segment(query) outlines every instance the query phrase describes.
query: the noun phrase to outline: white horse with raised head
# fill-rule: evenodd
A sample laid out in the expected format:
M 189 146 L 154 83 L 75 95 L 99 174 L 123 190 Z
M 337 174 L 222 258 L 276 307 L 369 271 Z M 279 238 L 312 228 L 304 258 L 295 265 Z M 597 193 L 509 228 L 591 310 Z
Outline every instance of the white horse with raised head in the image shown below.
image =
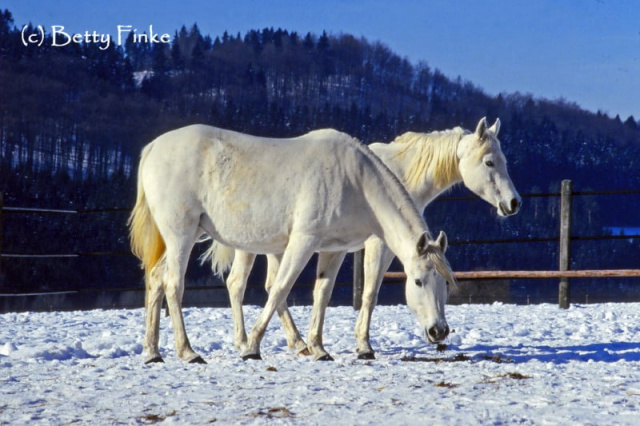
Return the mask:
M 419 211 L 423 211 L 433 199 L 456 184 L 462 182 L 466 187 L 496 208 L 498 215 L 505 216 L 516 214 L 521 206 L 521 199 L 508 174 L 506 162 L 498 137 L 500 126 L 499 119 L 489 128 L 484 117 L 479 121 L 474 133 L 461 128 L 431 133 L 405 133 L 390 143 L 374 143 L 368 146 L 402 181 Z M 374 358 L 374 352 L 369 341 L 370 322 L 384 274 L 395 257 L 383 240 L 374 235 L 365 242 L 364 281 L 362 306 L 355 328 L 358 357 L 366 359 Z M 230 259 L 234 259 L 227 281 L 234 318 L 236 347 L 244 347 L 247 341 L 242 312 L 242 302 L 248 276 L 255 259 L 255 254 L 232 250 L 215 243 L 203 256 L 203 260 L 211 258 L 214 272 L 221 276 Z M 442 340 L 446 335 L 445 330 L 432 327 L 431 294 L 430 288 L 416 285 L 407 279 L 405 291 L 407 304 L 425 330 L 426 339 L 434 343 Z M 334 281 L 345 253 L 333 254 L 333 261 L 328 265 L 319 265 L 313 303 L 327 304 L 333 284 L 320 284 L 325 281 Z M 318 343 L 310 341 L 308 346 L 301 337 L 286 306 L 281 304 L 277 310 L 283 324 L 289 345 L 300 353 L 317 352 Z M 271 288 L 279 263 L 278 255 L 268 255 L 267 292 Z M 317 318 L 311 322 L 310 339 L 320 334 L 322 325 Z M 447 247 L 445 241 L 441 246 L 443 250 Z
M 129 221 L 132 250 L 141 259 L 145 271 L 147 316 L 144 343 L 146 362 L 162 362 L 158 346 L 161 303 L 165 294 L 173 326 L 178 357 L 189 362 L 205 362 L 192 348 L 186 334 L 181 306 L 187 262 L 194 243 L 205 233 L 225 246 L 247 252 L 282 254 L 264 309 L 257 320 L 242 351 L 243 358 L 260 358 L 260 343 L 273 312 L 283 304 L 297 277 L 314 252 L 332 252 L 320 255 L 319 266 L 332 267 L 337 253 L 361 245 L 373 234 L 382 239 L 402 262 L 409 281 L 423 286 L 430 294 L 431 327 L 437 328 L 442 335 L 448 328 L 443 307 L 447 297 L 446 281 L 456 283 L 442 249 L 446 239 L 442 234 L 437 241 L 433 241 L 424 220 L 400 181 L 367 147 L 345 134 L 332 130 L 319 130 L 294 139 L 260 138 L 203 125 L 193 125 L 163 134 L 144 148 L 139 165 L 136 203 Z M 324 307 L 314 305 L 314 315 L 320 322 L 324 315 Z M 439 273 L 444 279 L 434 279 Z

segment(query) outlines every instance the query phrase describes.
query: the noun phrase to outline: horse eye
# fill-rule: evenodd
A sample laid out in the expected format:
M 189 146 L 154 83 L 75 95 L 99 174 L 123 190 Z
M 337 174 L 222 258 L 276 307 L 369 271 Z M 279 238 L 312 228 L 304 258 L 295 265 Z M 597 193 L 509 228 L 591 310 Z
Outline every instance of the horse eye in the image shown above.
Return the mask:
M 422 285 L 422 283 L 420 279 L 416 279 L 415 282 L 415 284 L 419 287 L 423 286 Z
M 485 161 L 485 165 L 488 167 L 494 167 L 494 162 L 490 160 L 486 160 L 488 161 Z

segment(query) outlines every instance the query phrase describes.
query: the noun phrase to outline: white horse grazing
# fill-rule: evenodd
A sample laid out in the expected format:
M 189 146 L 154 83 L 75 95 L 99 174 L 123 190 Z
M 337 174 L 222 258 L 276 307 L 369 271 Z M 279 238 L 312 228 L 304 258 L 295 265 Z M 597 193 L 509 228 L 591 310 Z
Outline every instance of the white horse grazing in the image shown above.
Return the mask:
M 242 354 L 243 358 L 259 358 L 261 341 L 272 314 L 285 300 L 297 277 L 314 252 L 338 252 L 360 245 L 372 234 L 382 238 L 403 263 L 408 280 L 422 285 L 430 295 L 431 326 L 443 332 L 448 329 L 444 312 L 447 290 L 444 280 L 434 279 L 440 273 L 449 282 L 456 283 L 442 250 L 444 235 L 436 242 L 432 241 L 426 224 L 403 186 L 392 172 L 365 146 L 345 134 L 332 130 L 319 130 L 294 139 L 260 138 L 202 125 L 194 125 L 165 133 L 144 148 L 139 166 L 137 200 L 129 222 L 133 252 L 141 259 L 145 271 L 147 312 L 145 341 L 146 362 L 162 362 L 158 347 L 161 303 L 165 294 L 172 320 L 178 357 L 189 362 L 205 362 L 192 349 L 185 330 L 181 307 L 187 261 L 194 244 L 204 232 L 225 246 L 253 253 L 283 253 L 266 305 L 252 330 Z M 319 265 L 331 264 L 336 255 L 322 256 Z M 314 315 L 321 320 L 325 309 L 314 306 Z
M 458 128 L 441 132 L 423 133 L 405 133 L 390 143 L 372 143 L 369 147 L 403 182 L 419 211 L 423 211 L 434 198 L 454 185 L 461 182 L 484 200 L 495 206 L 500 217 L 517 214 L 521 204 L 521 199 L 508 174 L 506 160 L 497 137 L 500 127 L 499 118 L 489 129 L 484 117 L 479 122 L 474 133 Z M 370 321 L 384 274 L 395 256 L 380 238 L 373 236 L 365 242 L 364 281 L 362 307 L 355 328 L 358 357 L 365 359 L 374 359 L 374 352 L 369 342 Z M 247 340 L 241 307 L 248 276 L 256 255 L 239 251 L 234 252 L 214 242 L 202 259 L 211 258 L 214 271 L 221 276 L 224 271 L 220 264 L 228 264 L 230 258 L 235 258 L 227 281 L 234 318 L 236 347 L 243 347 Z M 408 279 L 405 290 L 407 303 L 425 330 L 426 339 L 434 343 L 446 337 L 436 328 L 432 328 L 429 309 L 431 296 L 429 289 L 414 284 Z M 307 346 L 296 328 L 287 307 L 283 305 L 278 307 L 278 313 L 283 323 L 289 346 L 301 353 L 306 353 Z M 318 280 L 334 280 L 345 254 L 337 255 L 331 269 L 324 266 L 318 269 Z M 266 287 L 269 291 L 278 268 L 279 256 L 268 254 L 268 271 Z M 318 289 L 327 289 L 333 285 L 316 285 L 314 300 L 318 297 L 326 304 L 330 295 L 318 293 Z M 312 320 L 313 334 L 318 335 L 321 326 Z M 315 343 L 309 341 L 309 351 L 314 352 Z

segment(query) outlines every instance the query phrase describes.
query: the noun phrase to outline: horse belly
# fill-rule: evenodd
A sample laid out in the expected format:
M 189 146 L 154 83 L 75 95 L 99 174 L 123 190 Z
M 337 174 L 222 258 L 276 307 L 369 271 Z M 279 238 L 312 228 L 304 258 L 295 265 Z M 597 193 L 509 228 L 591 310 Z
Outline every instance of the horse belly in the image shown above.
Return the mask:
M 364 203 L 351 191 L 339 188 L 324 181 L 325 185 L 313 186 L 317 179 L 311 179 L 306 185 L 302 182 L 303 189 L 295 191 L 277 190 L 265 191 L 250 184 L 243 188 L 221 189 L 216 201 L 207 208 L 211 225 L 219 239 L 247 251 L 257 253 L 279 253 L 283 252 L 292 234 L 317 235 L 317 250 L 338 251 L 346 250 L 362 244 L 372 233 L 373 227 L 366 212 L 362 208 Z M 288 183 L 287 188 L 297 188 Z
M 223 202 L 208 210 L 201 218 L 201 227 L 215 239 L 229 246 L 249 252 L 256 253 L 283 253 L 289 239 L 289 228 L 284 217 L 265 211 L 258 211 L 248 203 L 245 208 L 232 209 L 228 206 L 237 206 L 245 205 L 235 200 L 227 203 Z

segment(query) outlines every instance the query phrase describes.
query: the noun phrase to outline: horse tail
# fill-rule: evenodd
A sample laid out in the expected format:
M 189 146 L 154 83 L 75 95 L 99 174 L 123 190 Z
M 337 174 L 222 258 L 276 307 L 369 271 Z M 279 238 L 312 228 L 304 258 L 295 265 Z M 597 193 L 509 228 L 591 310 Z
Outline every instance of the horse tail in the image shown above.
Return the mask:
M 140 163 L 138 173 L 137 194 L 135 206 L 128 220 L 128 224 L 130 232 L 131 247 L 133 254 L 141 260 L 143 268 L 145 272 L 145 282 L 148 283 L 149 275 L 154 267 L 164 255 L 166 248 L 165 243 L 149 208 L 142 183 L 142 172 L 145 161 L 150 151 L 151 145 L 149 145 L 143 149 Z
M 223 273 L 229 270 L 234 259 L 235 251 L 233 248 L 224 245 L 214 240 L 211 245 L 200 257 L 201 264 L 204 264 L 209 258 L 211 261 L 211 266 L 213 273 L 223 279 Z

